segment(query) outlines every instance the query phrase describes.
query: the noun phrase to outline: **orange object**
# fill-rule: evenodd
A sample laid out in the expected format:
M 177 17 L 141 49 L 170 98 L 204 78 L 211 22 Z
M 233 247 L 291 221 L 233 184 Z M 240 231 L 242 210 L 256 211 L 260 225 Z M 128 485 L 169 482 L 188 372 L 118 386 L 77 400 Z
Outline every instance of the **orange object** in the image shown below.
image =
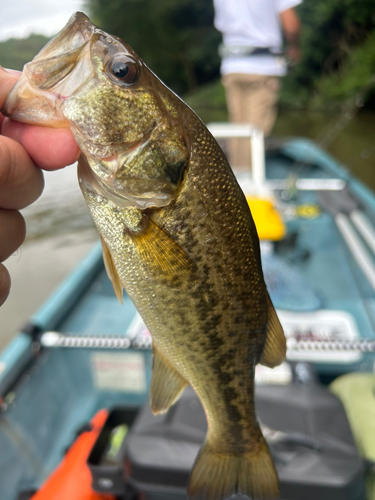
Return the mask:
M 108 410 L 100 410 L 91 421 L 92 429 L 80 435 L 68 451 L 61 463 L 42 486 L 38 492 L 33 496 L 31 500 L 116 500 L 113 495 L 96 493 L 91 487 L 92 477 L 86 462 L 93 446 L 108 416 Z

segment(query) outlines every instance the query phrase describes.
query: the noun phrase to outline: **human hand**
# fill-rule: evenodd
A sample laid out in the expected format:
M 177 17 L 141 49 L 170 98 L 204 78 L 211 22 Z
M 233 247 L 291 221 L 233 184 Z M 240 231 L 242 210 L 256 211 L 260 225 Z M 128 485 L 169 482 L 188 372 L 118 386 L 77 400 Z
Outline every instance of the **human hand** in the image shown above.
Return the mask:
M 15 252 L 23 242 L 26 234 L 25 222 L 19 211 L 34 202 L 42 193 L 44 182 L 41 168 L 47 170 L 55 170 L 75 162 L 79 155 L 79 150 L 69 129 L 55 129 L 19 123 L 5 118 L 0 114 L 0 306 L 6 300 L 10 289 L 10 275 L 2 263 Z M 16 72 L 9 73 L 0 67 L 0 111 L 4 104 L 6 97 L 19 76 Z
M 300 61 L 301 55 L 299 46 L 295 45 L 291 45 L 287 47 L 287 52 L 286 50 L 287 56 L 292 65 L 298 64 Z

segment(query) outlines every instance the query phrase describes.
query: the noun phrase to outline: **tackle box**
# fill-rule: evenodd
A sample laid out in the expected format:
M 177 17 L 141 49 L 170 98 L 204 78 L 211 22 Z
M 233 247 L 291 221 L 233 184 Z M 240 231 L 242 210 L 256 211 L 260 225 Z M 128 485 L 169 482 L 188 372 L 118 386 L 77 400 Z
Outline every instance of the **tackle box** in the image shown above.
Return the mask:
M 281 500 L 361 500 L 365 499 L 364 486 L 364 464 L 358 454 L 344 409 L 340 401 L 323 386 L 317 383 L 300 384 L 294 382 L 286 385 L 256 385 L 257 413 L 271 449 L 279 476 Z M 189 386 L 179 400 L 166 414 L 153 416 L 148 403 L 141 410 L 124 442 L 124 476 L 141 498 L 148 500 L 185 500 L 187 481 L 196 456 L 205 436 L 207 428 L 204 411 L 195 393 Z

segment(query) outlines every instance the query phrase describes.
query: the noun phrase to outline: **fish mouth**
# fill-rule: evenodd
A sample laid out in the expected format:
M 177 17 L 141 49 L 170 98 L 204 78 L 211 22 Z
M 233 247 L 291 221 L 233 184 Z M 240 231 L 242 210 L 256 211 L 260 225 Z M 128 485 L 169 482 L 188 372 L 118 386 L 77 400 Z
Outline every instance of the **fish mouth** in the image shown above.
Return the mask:
M 22 75 L 9 94 L 1 112 L 5 116 L 21 122 L 56 127 L 67 127 L 68 123 L 63 114 L 62 106 L 67 97 L 72 95 L 93 76 L 94 71 L 91 63 L 90 52 L 90 42 L 94 33 L 98 30 L 82 12 L 73 14 L 67 24 L 39 53 L 31 62 L 25 65 Z

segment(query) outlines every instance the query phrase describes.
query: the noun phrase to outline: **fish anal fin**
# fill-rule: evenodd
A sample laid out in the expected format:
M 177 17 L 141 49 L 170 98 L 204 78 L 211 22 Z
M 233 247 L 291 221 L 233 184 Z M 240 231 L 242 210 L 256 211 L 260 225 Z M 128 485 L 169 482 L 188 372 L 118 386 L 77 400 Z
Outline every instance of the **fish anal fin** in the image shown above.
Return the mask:
M 195 461 L 188 484 L 188 499 L 193 500 L 221 500 L 229 498 L 236 493 L 240 493 L 253 499 L 264 500 L 279 499 L 279 486 L 277 474 L 267 444 L 262 436 L 254 449 L 247 452 L 237 452 L 233 450 L 222 450 L 210 445 L 208 438 L 201 448 Z
M 101 235 L 100 238 L 102 247 L 103 257 L 105 268 L 110 279 L 112 283 L 116 296 L 121 304 L 123 304 L 123 288 L 117 271 L 111 255 L 110 251 Z
M 283 329 L 271 300 L 267 292 L 268 304 L 268 321 L 266 342 L 259 362 L 265 366 L 272 368 L 279 365 L 284 361 L 286 354 L 286 341 Z
M 140 257 L 149 268 L 159 271 L 162 271 L 165 276 L 173 278 L 176 274 L 182 276 L 191 272 L 192 267 L 192 263 L 184 250 L 162 229 L 153 221 L 149 219 L 144 230 L 138 234 L 136 233 L 131 234 L 132 240 Z
M 173 403 L 175 403 L 186 386 L 187 382 L 160 352 L 153 342 L 153 362 L 152 377 L 150 389 L 150 400 L 151 408 L 154 414 L 165 413 Z

